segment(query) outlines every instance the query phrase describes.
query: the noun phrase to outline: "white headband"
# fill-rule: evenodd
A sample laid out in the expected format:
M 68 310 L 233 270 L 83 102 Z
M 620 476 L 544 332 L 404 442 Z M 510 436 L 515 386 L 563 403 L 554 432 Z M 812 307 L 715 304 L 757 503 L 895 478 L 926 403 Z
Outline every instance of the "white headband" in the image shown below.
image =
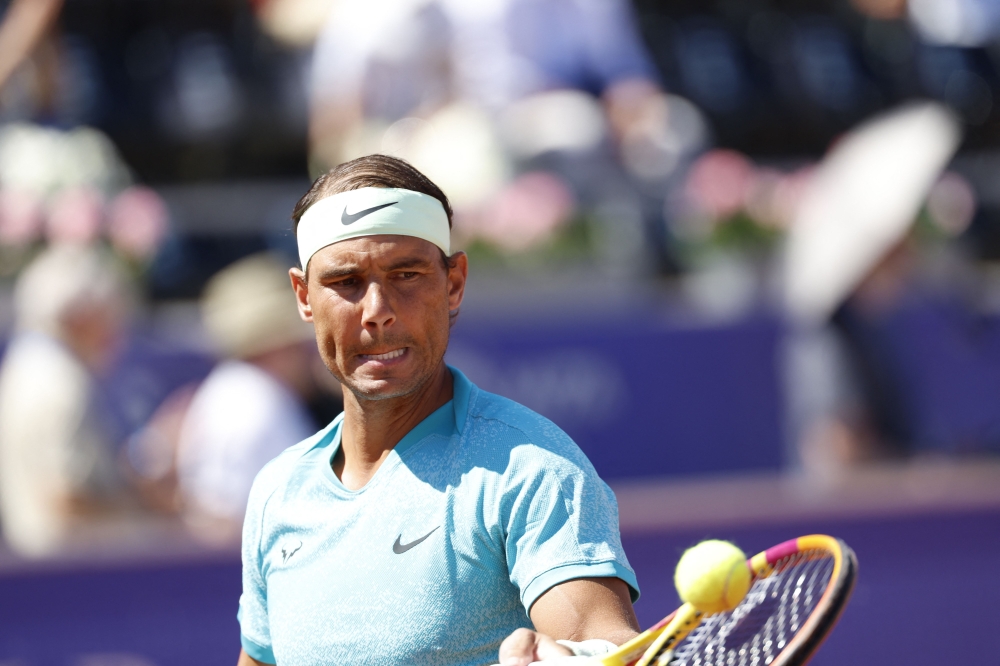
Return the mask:
M 446 255 L 450 254 L 450 231 L 447 215 L 440 201 L 428 195 L 406 189 L 368 187 L 336 194 L 318 201 L 307 209 L 301 217 L 297 229 L 297 239 L 301 265 L 304 270 L 313 255 L 319 250 L 336 242 L 369 235 L 405 235 L 424 239 L 439 247 Z

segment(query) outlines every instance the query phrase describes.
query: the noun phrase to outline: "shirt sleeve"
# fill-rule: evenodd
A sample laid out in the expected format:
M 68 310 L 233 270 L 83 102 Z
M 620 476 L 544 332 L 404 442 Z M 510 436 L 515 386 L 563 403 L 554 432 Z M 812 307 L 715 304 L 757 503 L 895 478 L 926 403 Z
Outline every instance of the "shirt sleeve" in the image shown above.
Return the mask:
M 555 451 L 531 445 L 519 446 L 513 451 L 502 503 L 507 532 L 506 555 L 511 580 L 519 589 L 523 606 L 528 612 L 535 600 L 550 588 L 566 581 L 586 577 L 618 577 L 629 585 L 633 602 L 638 599 L 639 591 L 635 575 L 628 562 L 620 541 L 617 502 L 611 490 L 599 477 L 584 455 L 570 442 L 565 451 Z
M 242 575 L 243 589 L 240 599 L 237 617 L 241 628 L 241 644 L 243 649 L 249 656 L 258 661 L 272 664 L 276 663 L 272 648 L 267 611 L 267 597 L 266 582 L 262 572 L 261 535 L 262 513 L 267 498 L 260 498 L 260 489 L 256 485 L 252 491 L 244 522 L 242 538 Z

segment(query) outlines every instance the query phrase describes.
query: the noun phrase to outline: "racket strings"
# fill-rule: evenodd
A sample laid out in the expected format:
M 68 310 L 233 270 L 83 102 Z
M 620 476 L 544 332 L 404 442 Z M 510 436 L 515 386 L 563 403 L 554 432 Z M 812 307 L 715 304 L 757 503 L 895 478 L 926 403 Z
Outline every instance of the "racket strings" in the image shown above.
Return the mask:
M 816 550 L 801 552 L 779 560 L 768 575 L 756 579 L 747 595 L 735 610 L 706 618 L 676 649 L 670 663 L 674 666 L 769 666 L 811 615 L 829 585 L 834 569 L 834 557 L 826 551 Z

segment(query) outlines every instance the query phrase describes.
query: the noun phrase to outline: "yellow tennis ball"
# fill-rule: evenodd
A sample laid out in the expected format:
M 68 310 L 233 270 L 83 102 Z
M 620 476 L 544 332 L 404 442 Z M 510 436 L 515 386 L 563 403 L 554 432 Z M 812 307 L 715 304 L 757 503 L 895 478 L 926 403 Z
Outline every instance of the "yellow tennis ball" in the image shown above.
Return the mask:
M 706 540 L 685 551 L 677 565 L 674 581 L 680 598 L 704 613 L 716 613 L 734 609 L 748 592 L 751 580 L 751 572 L 746 563 L 746 556 L 738 547 L 729 542 L 718 540 Z

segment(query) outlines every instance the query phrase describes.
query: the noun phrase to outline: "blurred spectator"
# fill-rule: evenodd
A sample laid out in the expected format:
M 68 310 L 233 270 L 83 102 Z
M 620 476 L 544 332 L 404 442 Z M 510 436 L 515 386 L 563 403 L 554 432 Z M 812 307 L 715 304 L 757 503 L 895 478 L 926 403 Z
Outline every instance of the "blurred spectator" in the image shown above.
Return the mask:
M 115 432 L 114 421 L 98 387 L 97 377 L 110 366 L 120 345 L 129 308 L 129 296 L 120 273 L 106 254 L 78 245 L 63 244 L 46 250 L 22 273 L 15 290 L 17 329 L 0 369 L 0 513 L 4 535 L 12 548 L 29 555 L 45 555 L 84 541 L 102 520 L 124 517 L 136 508 L 116 464 L 116 446 L 123 434 Z
M 1000 5 L 994 0 L 908 0 L 909 18 L 925 40 L 937 44 L 965 46 L 980 46 L 994 41 L 1000 32 Z
M 63 0 L 12 0 L 7 6 L 0 24 L 0 90 L 4 89 L 26 61 L 34 60 L 34 85 L 25 86 L 36 98 L 29 103 L 41 113 L 50 113 L 58 93 L 56 86 L 59 78 L 56 71 L 57 49 L 51 41 L 51 34 L 63 5 Z M 11 95 L 0 96 L 0 106 L 10 106 Z
M 613 269 L 641 274 L 664 266 L 666 246 L 663 207 L 668 180 L 687 156 L 705 141 L 705 127 L 692 104 L 662 92 L 635 25 L 630 5 L 622 0 L 505 0 L 487 5 L 451 0 L 381 0 L 376 7 L 342 3 L 334 9 L 317 43 L 314 60 L 311 127 L 312 157 L 316 169 L 371 152 L 388 152 L 412 161 L 446 190 L 456 209 L 456 233 L 470 240 L 486 240 L 503 250 L 516 252 L 552 239 L 555 230 L 573 218 L 589 217 L 596 225 L 592 249 Z M 536 216 L 518 214 L 520 220 L 511 220 L 512 211 L 545 211 Z
M 180 426 L 177 456 L 178 480 L 182 506 L 194 531 L 209 540 L 221 543 L 238 539 L 251 483 L 262 466 L 287 447 L 311 435 L 316 429 L 305 402 L 316 390 L 315 370 L 317 357 L 312 327 L 299 319 L 285 264 L 268 255 L 253 255 L 219 272 L 209 283 L 202 301 L 203 323 L 218 348 L 228 358 L 217 366 L 196 391 Z
M 635 29 L 629 6 L 621 0 L 594 2 L 590 0 L 502 0 L 487 7 L 456 0 L 381 0 L 376 7 L 342 3 L 335 8 L 316 46 L 313 80 L 313 147 L 327 161 L 335 163 L 353 155 L 340 151 L 357 123 L 367 120 L 390 124 L 409 115 L 424 116 L 451 101 L 462 100 L 494 112 L 531 94 L 560 89 L 581 90 L 599 95 L 612 92 L 615 85 L 628 81 L 643 81 L 655 88 L 655 74 Z M 637 96 L 615 99 L 612 93 L 607 102 L 626 108 L 640 101 Z
M 799 461 L 808 469 L 824 472 L 912 450 L 917 441 L 917 416 L 907 390 L 913 368 L 902 362 L 889 324 L 913 290 L 917 254 L 909 236 L 926 200 L 932 200 L 933 217 L 944 233 L 958 233 L 971 219 L 971 193 L 955 175 L 936 184 L 962 138 L 957 116 L 939 104 L 924 103 L 910 105 L 868 120 L 836 143 L 812 176 L 790 227 L 784 267 L 785 303 L 791 324 L 787 345 L 789 364 L 788 410 Z
M 331 9 L 337 4 L 337 0 L 249 0 L 264 31 L 277 41 L 291 47 L 308 47 L 313 44 Z

